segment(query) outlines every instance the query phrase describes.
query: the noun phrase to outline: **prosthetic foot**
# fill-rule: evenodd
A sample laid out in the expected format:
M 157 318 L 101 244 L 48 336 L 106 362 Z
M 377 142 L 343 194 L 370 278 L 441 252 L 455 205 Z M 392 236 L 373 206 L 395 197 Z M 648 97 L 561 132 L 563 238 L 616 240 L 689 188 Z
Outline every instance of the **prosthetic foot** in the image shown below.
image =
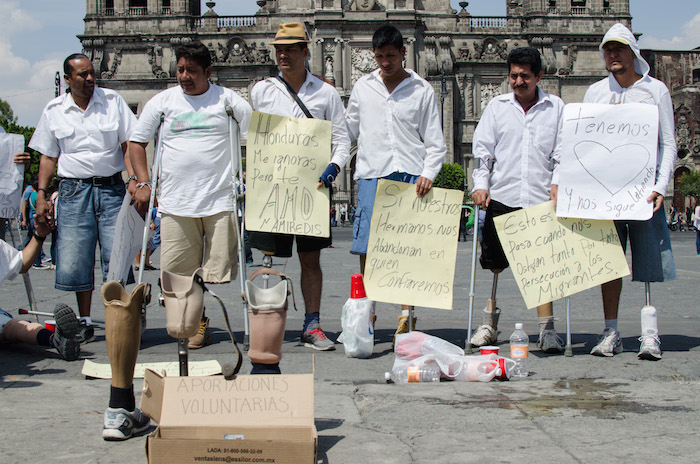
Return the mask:
M 501 310 L 496 307 L 496 300 L 488 299 L 486 308 L 484 309 L 482 325 L 477 328 L 470 342 L 473 347 L 478 347 L 495 344 L 497 340 L 497 328 Z
M 146 298 L 150 296 L 150 284 L 138 284 L 130 295 L 118 281 L 109 281 L 101 287 L 101 295 L 105 308 L 105 326 L 107 350 L 112 370 L 112 386 L 123 389 L 130 388 L 133 383 L 134 370 L 140 345 L 142 310 L 147 302 Z

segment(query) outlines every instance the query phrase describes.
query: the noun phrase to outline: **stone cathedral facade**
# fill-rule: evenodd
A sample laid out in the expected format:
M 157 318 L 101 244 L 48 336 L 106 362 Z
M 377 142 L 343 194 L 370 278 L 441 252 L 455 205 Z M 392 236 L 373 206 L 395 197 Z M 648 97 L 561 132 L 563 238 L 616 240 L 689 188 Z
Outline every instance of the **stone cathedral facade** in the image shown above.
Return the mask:
M 474 130 L 487 103 L 495 96 L 510 91 L 505 60 L 510 50 L 522 46 L 534 46 L 542 53 L 544 74 L 539 86 L 546 92 L 561 96 L 565 102 L 581 102 L 588 86 L 606 75 L 598 48 L 605 31 L 616 22 L 632 27 L 628 0 L 506 0 L 507 14 L 503 17 L 476 17 L 468 12 L 468 2 L 460 2 L 460 11 L 452 9 L 449 0 L 257 0 L 258 12 L 251 16 L 219 16 L 215 11 L 216 3 L 197 0 L 86 0 L 85 33 L 79 36 L 85 53 L 91 58 L 99 78 L 99 85 L 117 90 L 137 114 L 153 95 L 176 84 L 174 46 L 198 39 L 210 49 L 213 62 L 213 82 L 233 89 L 246 99 L 254 83 L 276 73 L 273 47 L 269 45 L 280 23 L 299 21 L 305 25 L 311 40 L 309 70 L 333 83 L 344 100 L 348 98 L 355 80 L 376 68 L 371 49 L 371 36 L 378 26 L 388 22 L 399 28 L 404 36 L 407 52 L 404 66 L 415 70 L 433 85 L 441 111 L 444 133 L 448 149 L 446 162 L 460 163 L 469 175 L 472 165 L 471 144 Z M 646 51 L 651 66 L 679 97 L 674 99 L 677 108 L 679 151 L 678 169 L 700 166 L 700 49 L 687 52 Z M 338 180 L 339 190 L 336 201 L 352 201 L 352 162 Z

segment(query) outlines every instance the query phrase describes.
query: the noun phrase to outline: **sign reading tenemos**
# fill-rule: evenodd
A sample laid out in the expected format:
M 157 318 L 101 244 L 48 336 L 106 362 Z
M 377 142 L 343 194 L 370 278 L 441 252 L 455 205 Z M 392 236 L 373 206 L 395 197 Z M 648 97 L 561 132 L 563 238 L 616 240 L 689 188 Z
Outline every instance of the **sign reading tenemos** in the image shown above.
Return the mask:
M 331 122 L 317 119 L 293 118 L 254 112 L 249 126 L 246 174 L 246 212 L 245 221 L 247 230 L 322 237 L 330 237 L 330 223 L 329 219 L 330 201 L 328 188 L 316 189 L 321 174 L 330 161 L 331 153 Z
M 567 104 L 563 113 L 562 148 L 559 171 L 559 186 L 556 216 L 599 219 L 644 220 L 651 218 L 653 206 L 647 199 L 651 193 L 655 182 L 658 139 L 658 108 L 654 105 L 634 103 L 618 105 L 592 104 Z

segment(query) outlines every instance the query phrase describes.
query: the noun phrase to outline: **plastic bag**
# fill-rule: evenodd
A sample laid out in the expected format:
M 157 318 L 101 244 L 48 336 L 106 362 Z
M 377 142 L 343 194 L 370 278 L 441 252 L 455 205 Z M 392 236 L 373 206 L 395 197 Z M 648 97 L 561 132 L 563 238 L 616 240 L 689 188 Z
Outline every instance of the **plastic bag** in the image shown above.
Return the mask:
M 374 313 L 374 302 L 366 298 L 349 298 L 343 307 L 341 320 L 342 332 L 336 341 L 344 344 L 345 353 L 347 357 L 366 358 L 371 356 L 373 352 L 374 336 L 372 321 Z

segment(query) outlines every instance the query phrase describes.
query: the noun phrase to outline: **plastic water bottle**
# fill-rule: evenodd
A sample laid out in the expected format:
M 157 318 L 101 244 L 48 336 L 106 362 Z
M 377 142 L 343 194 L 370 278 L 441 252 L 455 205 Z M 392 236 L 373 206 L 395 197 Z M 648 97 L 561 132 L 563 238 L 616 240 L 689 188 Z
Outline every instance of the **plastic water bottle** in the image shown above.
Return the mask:
M 529 351 L 529 339 L 526 333 L 522 329 L 524 324 L 520 323 L 515 323 L 515 330 L 510 337 L 510 349 L 511 357 L 515 364 L 512 369 L 511 375 L 514 377 L 527 377 L 529 373 L 527 364 Z
M 385 373 L 386 382 L 392 381 L 398 384 L 413 383 L 436 382 L 440 382 L 440 370 L 438 366 L 434 365 L 425 365 L 421 366 L 404 366 Z

